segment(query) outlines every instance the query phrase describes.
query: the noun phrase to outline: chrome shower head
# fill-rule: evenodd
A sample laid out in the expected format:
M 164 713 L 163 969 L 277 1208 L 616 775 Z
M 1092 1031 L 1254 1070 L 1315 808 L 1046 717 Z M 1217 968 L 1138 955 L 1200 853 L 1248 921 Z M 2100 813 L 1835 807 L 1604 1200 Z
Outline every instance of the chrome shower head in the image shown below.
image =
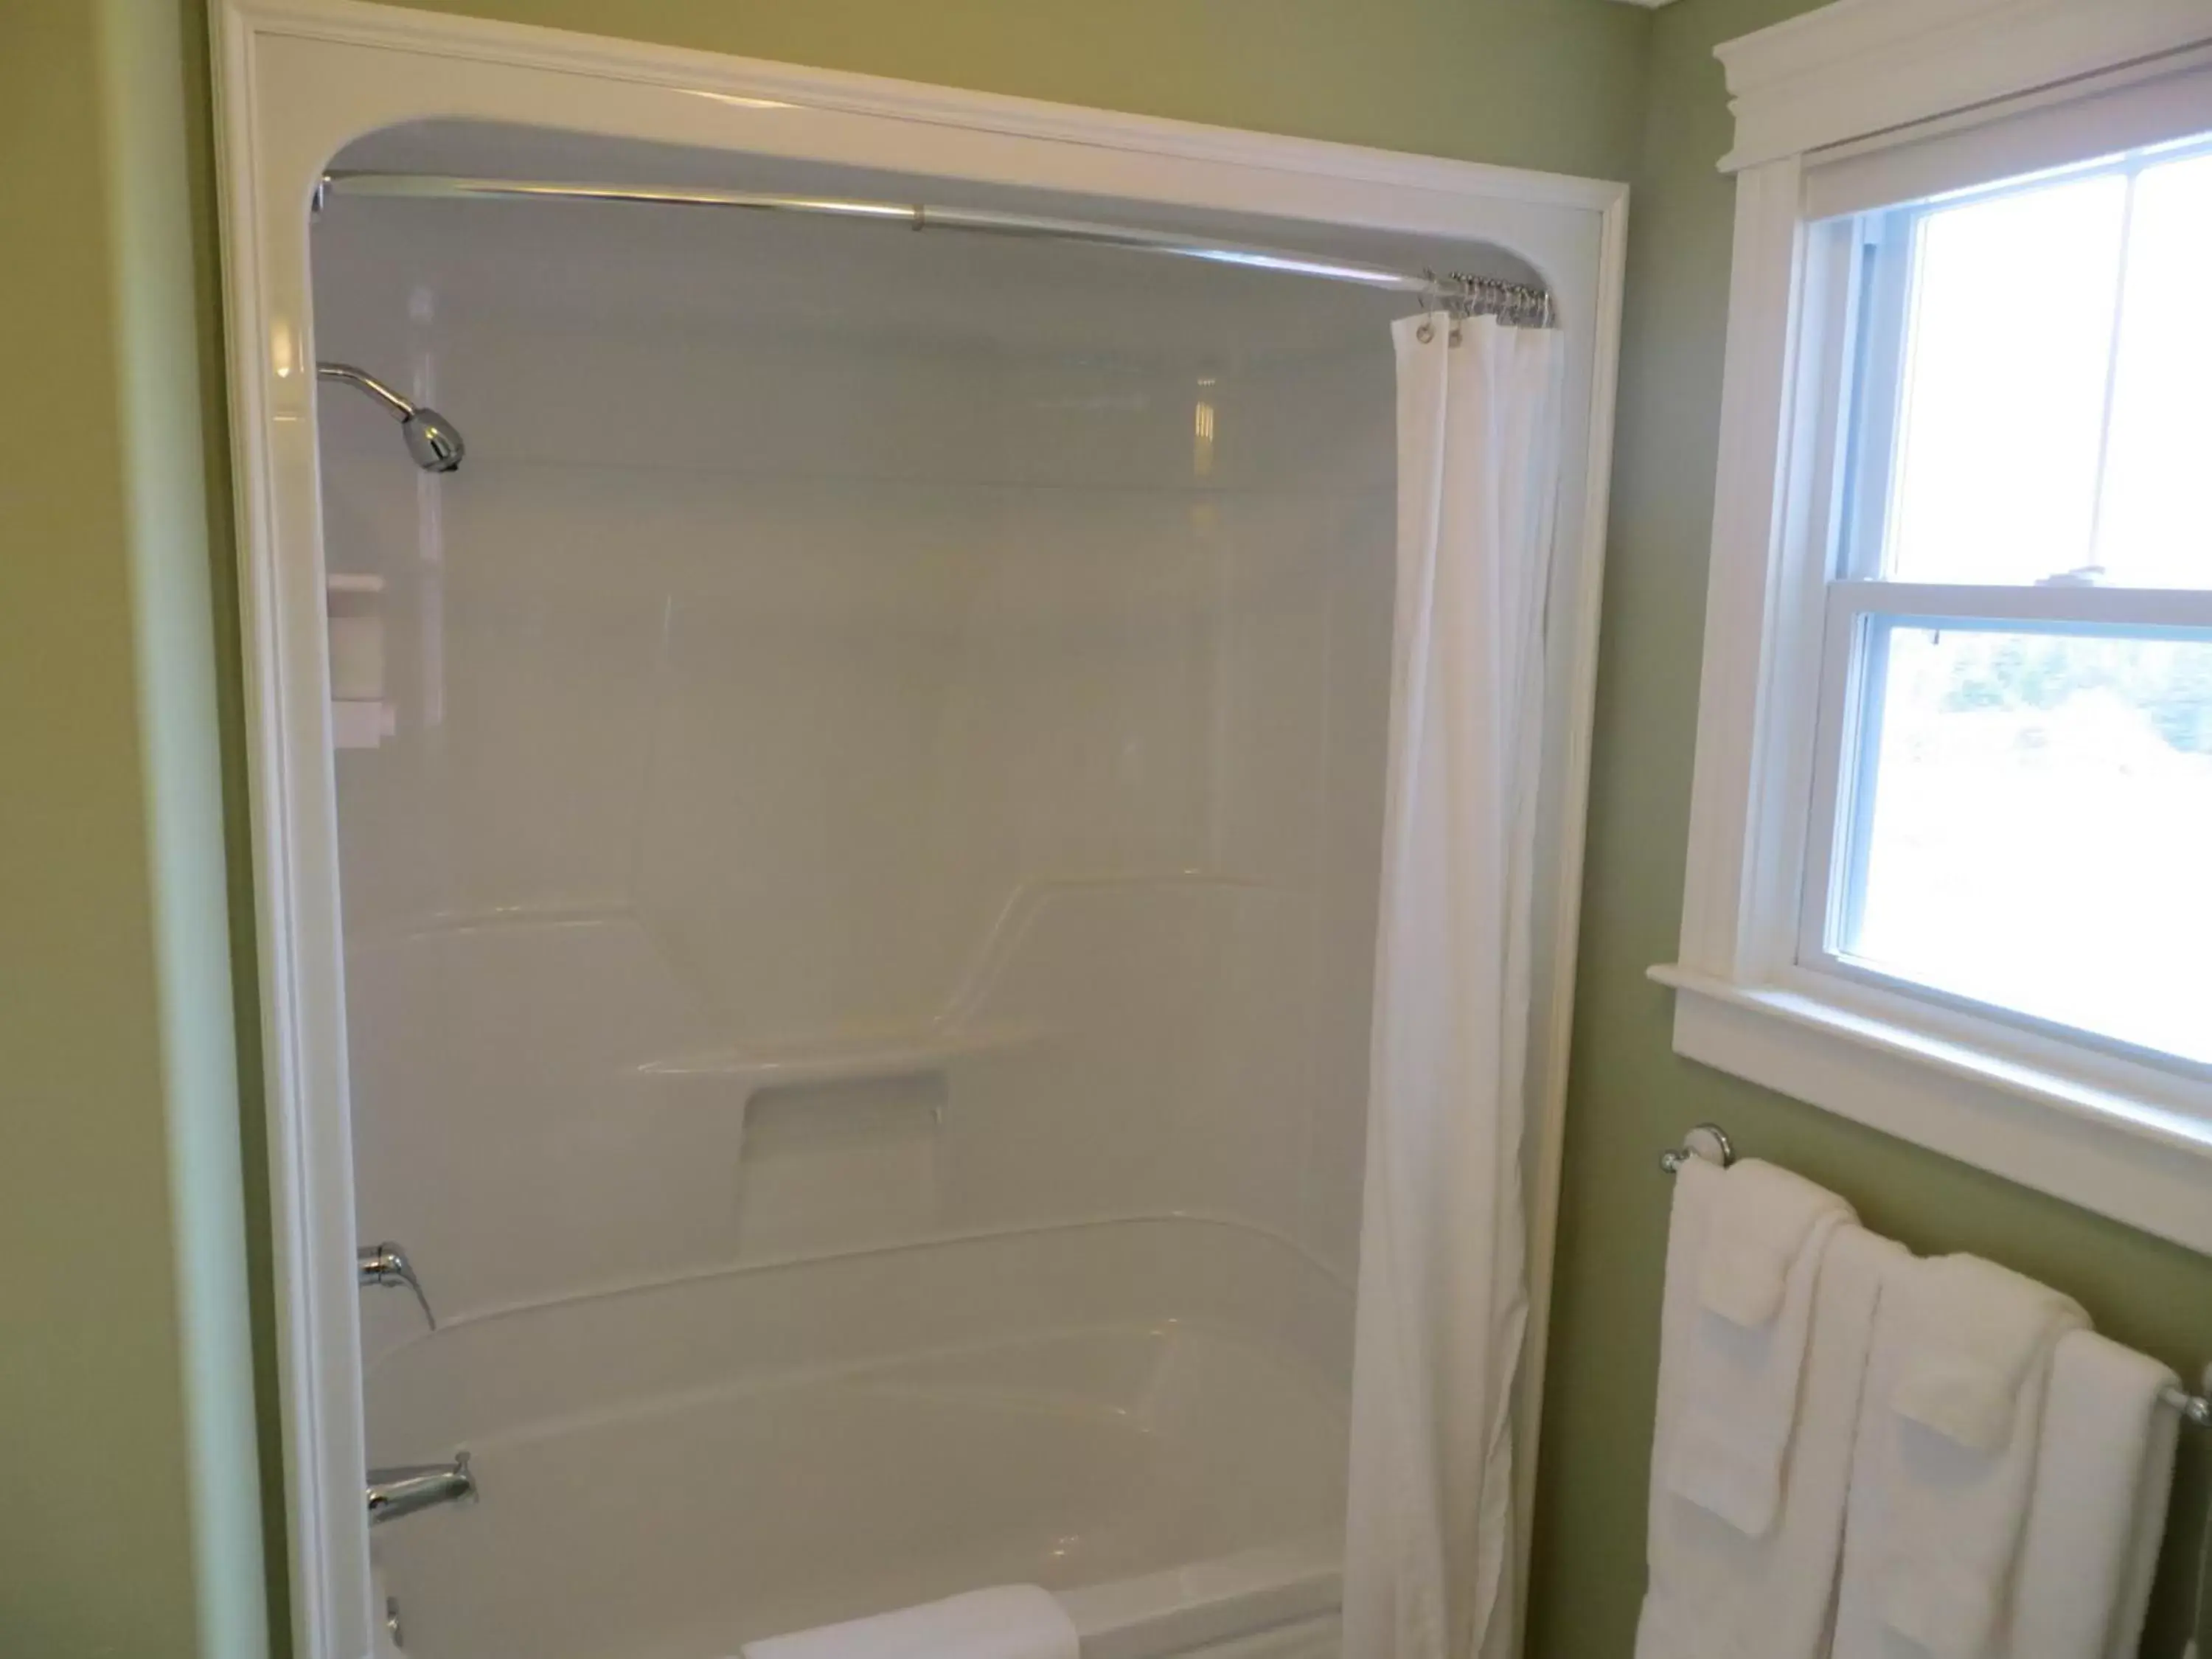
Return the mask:
M 441 414 L 428 406 L 416 405 L 411 414 L 401 419 L 402 434 L 410 454 L 417 465 L 428 471 L 444 473 L 457 470 L 465 456 L 465 445 L 461 434 Z
M 338 362 L 321 362 L 317 365 L 319 378 L 353 385 L 380 404 L 399 422 L 409 453 L 418 466 L 431 472 L 446 473 L 458 470 L 465 453 L 462 435 L 448 420 L 434 409 L 411 403 L 359 368 Z

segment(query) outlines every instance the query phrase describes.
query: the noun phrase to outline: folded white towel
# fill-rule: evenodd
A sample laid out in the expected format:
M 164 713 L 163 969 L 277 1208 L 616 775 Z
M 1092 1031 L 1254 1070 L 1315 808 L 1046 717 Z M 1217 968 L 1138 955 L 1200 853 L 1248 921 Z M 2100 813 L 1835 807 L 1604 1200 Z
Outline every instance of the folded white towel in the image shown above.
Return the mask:
M 1855 1452 L 1837 1614 L 1835 1659 L 1889 1659 L 1899 1635 L 1941 1659 L 1978 1659 L 1999 1649 L 2035 1471 L 2052 1347 L 2064 1332 L 2087 1325 L 2079 1305 L 2032 1280 L 1970 1257 L 1905 1263 L 1883 1289 Z
M 2089 1331 L 2063 1335 L 2056 1347 L 2040 1437 L 2038 1468 L 2013 1598 L 2011 1659 L 2127 1659 L 2137 1650 L 2165 1520 L 2179 1419 L 2160 1402 L 2161 1391 L 2179 1381 L 2167 1367 Z
M 1078 1659 L 1079 1644 L 1076 1630 L 1059 1601 L 1042 1587 L 1016 1584 L 979 1590 L 890 1613 L 749 1643 L 741 1650 L 745 1659 Z
M 1767 1325 L 1783 1311 L 1793 1267 L 1803 1261 L 1807 1242 L 1816 1228 L 1838 1219 L 1856 1220 L 1856 1214 L 1844 1200 L 1794 1173 L 1760 1160 L 1746 1159 L 1726 1170 L 1719 1187 L 1715 1212 L 1700 1258 L 1698 1291 L 1703 1307 L 1736 1325 L 1750 1328 Z
M 1697 1287 L 1708 1202 L 1719 1188 L 1720 1173 L 1708 1165 L 1690 1165 L 1679 1176 L 1668 1248 L 1648 1546 L 1649 1582 L 1636 1640 L 1636 1659 L 1818 1659 L 1826 1653 L 1853 1443 L 1879 1288 L 1895 1265 L 1907 1259 L 1902 1249 L 1846 1222 L 1833 1226 L 1820 1253 L 1796 1404 L 1796 1425 L 1774 1522 L 1763 1536 L 1751 1536 L 1675 1493 L 1667 1476 L 1676 1466 L 1703 1324 L 1714 1317 L 1700 1304 Z
M 1981 1454 L 1993 1454 L 2010 1443 L 2023 1376 L 2032 1364 L 2047 1364 L 2051 1342 L 2069 1324 L 2087 1324 L 2086 1316 L 2071 1299 L 1999 1266 L 1970 1255 L 1954 1255 L 1923 1262 L 1909 1281 L 1907 1314 L 1926 1335 L 1895 1382 L 1890 1402 L 1898 1413 Z
M 1697 1313 L 1690 1336 L 1689 1382 L 1665 1480 L 1668 1489 L 1754 1538 L 1768 1533 L 1779 1509 L 1821 1258 L 1835 1227 L 1856 1218 L 1844 1201 L 1807 1180 L 1770 1164 L 1748 1160 L 1726 1170 L 1717 1182 L 1698 1263 Z

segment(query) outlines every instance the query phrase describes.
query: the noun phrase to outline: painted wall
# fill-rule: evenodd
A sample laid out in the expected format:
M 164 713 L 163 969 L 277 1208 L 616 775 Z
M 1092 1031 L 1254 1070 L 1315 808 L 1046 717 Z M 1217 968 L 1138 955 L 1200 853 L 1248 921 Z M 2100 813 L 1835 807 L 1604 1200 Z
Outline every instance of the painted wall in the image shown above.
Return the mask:
M 1639 129 L 1645 20 L 1603 0 L 408 0 L 436 9 L 1189 120 L 1608 178 L 1625 177 Z
M 234 934 L 240 920 L 235 647 L 231 635 L 201 0 L 10 0 L 0 24 L 0 360 L 40 395 L 0 411 L 0 767 L 40 785 L 0 793 L 0 1052 L 7 1055 L 9 1156 L 0 1162 L 0 1455 L 11 1497 L 0 1525 L 0 1645 L 64 1658 L 99 1652 L 251 1656 L 254 1531 L 231 1470 L 252 1465 L 235 1420 L 239 1139 L 249 1183 L 262 1156 L 251 1071 L 234 1119 L 228 945 L 208 900 L 219 890 L 210 780 L 227 781 Z M 1673 1060 L 1666 1000 L 1640 973 L 1673 954 L 1686 809 L 1728 243 L 1729 191 L 1711 171 L 1727 120 L 1709 46 L 1796 9 L 1776 0 L 1685 0 L 1655 17 L 1598 0 L 459 0 L 484 15 L 1237 125 L 1635 180 L 1638 192 L 1575 1085 L 1534 1626 L 1536 1653 L 1600 1659 L 1628 1653 L 1639 1565 L 1664 1189 L 1650 1158 L 1692 1117 L 1722 1116 L 1746 1143 L 1850 1192 L 1872 1221 L 1922 1247 L 1984 1249 L 2081 1294 L 2105 1328 L 2181 1363 L 2203 1356 L 2212 1264 Z M 2177 1575 L 2167 1571 L 2154 1654 L 2175 1650 Z M 258 1370 L 270 1376 L 264 1269 Z M 2192 1463 L 2183 1502 L 2201 1502 L 2203 1468 Z M 253 1053 L 250 995 L 235 1016 Z M 172 1273 L 186 1244 L 198 1273 Z
M 189 198 L 176 165 L 204 117 L 185 96 L 187 15 L 171 6 L 19 0 L 0 11 L 0 356 L 15 390 L 0 405 L 0 1652 L 256 1656 L 265 1630 L 245 1285 L 239 1109 L 231 1005 L 209 506 L 201 430 L 199 288 Z
M 1714 45 L 1810 8 L 1800 0 L 1681 0 L 1653 19 L 1646 130 L 1635 174 L 1624 366 L 1557 1291 L 1540 1499 L 1531 1652 L 1540 1659 L 1605 1659 L 1630 1653 L 1638 1599 L 1668 1182 L 1652 1160 L 1695 1121 L 1718 1120 L 1747 1151 L 1784 1163 L 1851 1197 L 1869 1224 L 1926 1253 L 1969 1249 L 2004 1262 L 2078 1295 L 2102 1330 L 2191 1373 L 2212 1355 L 2212 1261 L 1673 1056 L 1670 994 L 1643 978 L 1645 967 L 1674 958 L 1685 854 L 1733 209 L 1733 187 L 1713 170 L 1731 132 Z M 2165 1659 L 2182 1646 L 2191 1551 L 2206 1497 L 2203 1437 L 2185 1435 L 2185 1462 L 2146 1655 Z

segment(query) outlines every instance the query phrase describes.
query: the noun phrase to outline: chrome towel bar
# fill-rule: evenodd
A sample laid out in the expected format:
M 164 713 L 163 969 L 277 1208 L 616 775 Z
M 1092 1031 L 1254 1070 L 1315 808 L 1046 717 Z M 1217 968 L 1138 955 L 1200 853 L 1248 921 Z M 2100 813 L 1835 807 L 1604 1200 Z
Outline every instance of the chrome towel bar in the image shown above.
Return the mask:
M 1717 1125 L 1705 1121 L 1692 1127 L 1680 1146 L 1661 1152 L 1658 1162 L 1662 1171 L 1672 1176 L 1693 1159 L 1701 1159 L 1727 1168 L 1737 1160 L 1732 1139 Z M 2192 1395 L 2178 1387 L 2166 1389 L 2160 1398 L 2177 1411 L 2184 1421 L 2198 1428 L 2212 1428 L 2212 1364 L 2208 1364 L 2202 1385 L 2208 1392 Z

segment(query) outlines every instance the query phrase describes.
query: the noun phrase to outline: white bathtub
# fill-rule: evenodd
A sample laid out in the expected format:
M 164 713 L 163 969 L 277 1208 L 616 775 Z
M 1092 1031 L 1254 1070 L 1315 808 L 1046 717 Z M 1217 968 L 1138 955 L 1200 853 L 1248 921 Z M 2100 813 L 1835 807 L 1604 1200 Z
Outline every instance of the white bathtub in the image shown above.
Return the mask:
M 1281 1242 L 1236 1224 L 1163 1218 L 1030 1231 L 760 1267 L 475 1319 L 385 1355 L 370 1373 L 372 1458 L 414 1462 L 469 1447 L 482 1492 L 475 1502 L 392 1522 L 375 1534 L 380 1572 L 404 1614 L 407 1659 L 720 1659 L 750 1639 L 999 1583 L 1039 1583 L 1060 1595 L 1083 1637 L 1085 1659 L 1319 1659 L 1335 1651 L 1346 1428 L 1341 1384 L 1348 1304 L 1341 1285 Z

